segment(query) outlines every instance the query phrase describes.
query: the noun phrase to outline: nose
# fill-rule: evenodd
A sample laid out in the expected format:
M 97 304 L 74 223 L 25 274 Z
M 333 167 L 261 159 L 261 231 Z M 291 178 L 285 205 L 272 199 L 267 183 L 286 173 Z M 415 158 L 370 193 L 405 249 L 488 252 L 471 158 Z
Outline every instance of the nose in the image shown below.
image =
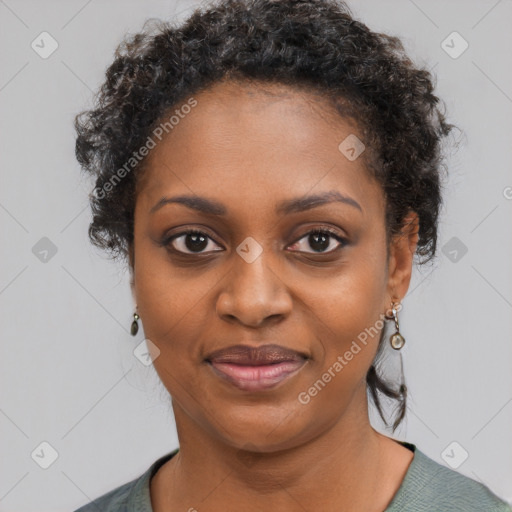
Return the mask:
M 237 254 L 231 271 L 225 278 L 225 285 L 218 297 L 216 307 L 219 317 L 228 321 L 237 321 L 247 326 L 258 327 L 265 323 L 280 321 L 291 313 L 292 301 L 285 284 L 275 270 L 271 268 L 269 259 L 264 251 L 257 259 L 249 263 Z

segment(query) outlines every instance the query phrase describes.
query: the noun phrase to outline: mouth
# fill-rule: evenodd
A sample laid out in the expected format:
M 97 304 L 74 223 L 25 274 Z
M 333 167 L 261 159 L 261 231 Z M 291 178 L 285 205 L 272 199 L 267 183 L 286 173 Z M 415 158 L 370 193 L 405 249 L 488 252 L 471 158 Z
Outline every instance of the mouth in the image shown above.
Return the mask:
M 276 345 L 266 345 L 258 347 L 252 347 L 244 345 L 236 345 L 210 354 L 205 360 L 212 369 L 215 375 L 238 388 L 247 391 L 261 391 L 274 388 L 279 384 L 295 375 L 304 365 L 308 359 L 307 355 Z

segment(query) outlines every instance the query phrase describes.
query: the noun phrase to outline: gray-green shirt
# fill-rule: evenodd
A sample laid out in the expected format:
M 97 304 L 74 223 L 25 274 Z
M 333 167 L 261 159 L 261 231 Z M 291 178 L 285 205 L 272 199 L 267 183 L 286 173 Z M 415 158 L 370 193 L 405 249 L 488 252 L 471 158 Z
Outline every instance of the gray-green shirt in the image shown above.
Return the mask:
M 399 488 L 392 501 L 384 512 L 512 512 L 512 507 L 491 492 L 486 486 L 434 461 L 417 449 L 414 444 L 402 442 L 402 444 L 414 452 L 414 457 Z M 162 457 L 152 464 L 146 472 L 139 477 L 103 495 L 74 512 L 153 512 L 150 497 L 150 478 L 180 449 L 176 449 Z

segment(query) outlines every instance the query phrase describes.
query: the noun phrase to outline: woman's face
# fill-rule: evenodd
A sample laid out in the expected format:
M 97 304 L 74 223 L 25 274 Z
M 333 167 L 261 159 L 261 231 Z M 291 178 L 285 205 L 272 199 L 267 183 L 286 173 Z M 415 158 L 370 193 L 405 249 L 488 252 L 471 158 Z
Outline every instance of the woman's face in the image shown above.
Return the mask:
M 350 135 L 364 139 L 354 124 L 348 124 L 315 97 L 280 86 L 264 86 L 265 90 L 224 82 L 194 96 L 197 103 L 186 115 L 184 109 L 167 136 L 151 150 L 136 201 L 133 255 L 133 290 L 146 337 L 156 346 L 154 366 L 172 397 L 177 426 L 211 436 L 233 447 L 256 446 L 261 452 L 289 448 L 317 437 L 345 417 L 356 422 L 367 416 L 365 375 L 374 358 L 383 324 L 383 314 L 389 310 L 392 298 L 403 297 L 409 284 L 413 245 L 404 237 L 390 247 L 390 261 L 386 262 L 385 205 L 381 187 L 367 177 L 362 158 L 348 159 L 338 147 Z M 262 381 L 228 380 L 206 360 L 211 353 L 236 345 L 256 347 L 272 343 L 302 354 L 295 366 L 284 367 L 295 371 L 267 388 Z M 197 208 L 167 199 L 189 195 Z M 199 231 L 201 235 L 186 235 L 190 229 Z

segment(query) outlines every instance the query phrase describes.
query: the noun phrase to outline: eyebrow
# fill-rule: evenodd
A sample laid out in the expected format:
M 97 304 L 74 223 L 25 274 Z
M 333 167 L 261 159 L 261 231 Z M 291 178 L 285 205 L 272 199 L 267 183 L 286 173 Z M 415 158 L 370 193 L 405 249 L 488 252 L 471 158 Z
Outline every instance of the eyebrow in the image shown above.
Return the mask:
M 358 202 L 349 196 L 343 195 L 337 191 L 332 190 L 327 192 L 282 201 L 276 206 L 276 214 L 287 215 L 293 213 L 305 211 L 330 203 L 337 202 L 349 205 L 359 210 L 363 214 L 363 210 Z M 226 216 L 227 210 L 223 204 L 213 200 L 194 195 L 181 195 L 179 196 L 169 197 L 163 196 L 150 210 L 150 214 L 155 212 L 167 204 L 177 203 L 205 214 L 220 216 Z

